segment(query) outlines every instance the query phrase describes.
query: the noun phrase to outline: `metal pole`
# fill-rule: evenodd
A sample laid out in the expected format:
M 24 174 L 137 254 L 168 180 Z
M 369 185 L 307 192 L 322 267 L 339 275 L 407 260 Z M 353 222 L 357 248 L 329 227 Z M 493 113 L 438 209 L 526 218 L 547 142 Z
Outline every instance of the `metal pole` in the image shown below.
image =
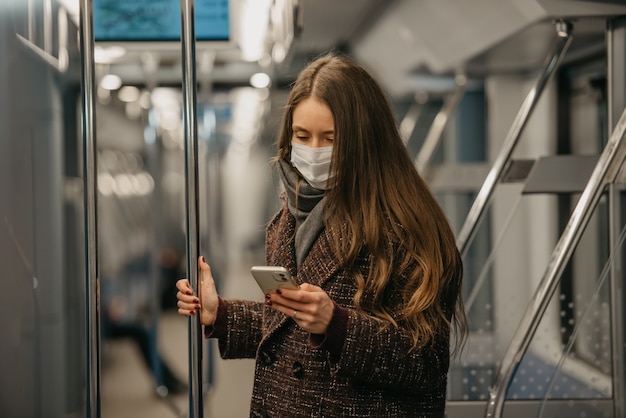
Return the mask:
M 489 398 L 486 415 L 487 418 L 501 418 L 507 390 L 515 371 L 519 365 L 530 343 L 553 294 L 559 283 L 561 275 L 583 232 L 596 206 L 602 195 L 605 186 L 614 182 L 626 155 L 626 147 L 622 143 L 626 129 L 626 109 L 625 109 L 600 157 L 596 166 L 568 222 L 562 235 L 553 251 L 545 272 L 508 348 L 504 355 Z
M 198 205 L 199 201 L 198 178 L 198 145 L 196 81 L 195 34 L 194 0 L 181 0 L 181 36 L 183 76 L 182 80 L 183 94 L 183 117 L 185 137 L 186 219 L 187 253 L 187 275 L 194 293 L 198 295 L 198 270 L 197 266 L 199 253 L 199 212 Z M 202 366 L 201 362 L 202 348 L 202 336 L 200 318 L 198 314 L 188 319 L 189 339 L 189 372 L 190 392 L 189 396 L 190 418 L 202 418 L 203 414 L 202 381 Z
M 81 65 L 82 103 L 83 168 L 85 256 L 86 302 L 86 354 L 87 416 L 94 418 L 99 417 L 101 409 L 100 390 L 100 329 L 98 261 L 97 234 L 97 177 L 95 111 L 95 74 L 94 51 L 93 16 L 93 0 L 80 0 L 80 49 L 82 53 Z
M 486 207 L 492 197 L 496 184 L 500 179 L 527 122 L 545 87 L 551 79 L 565 54 L 571 42 L 571 23 L 560 21 L 556 24 L 557 34 L 557 39 L 545 62 L 537 80 L 527 95 L 505 139 L 501 150 L 475 200 L 457 237 L 457 246 L 462 256 L 466 255 L 469 245 L 485 212 Z
M 626 410 L 625 387 L 626 389 L 625 357 L 626 353 L 624 347 L 626 329 L 623 320 L 624 316 L 626 295 L 623 283 L 623 261 L 621 256 L 615 256 L 611 265 L 610 288 L 611 323 L 612 369 L 613 380 L 614 416 L 619 417 L 624 416 Z M 622 18 L 608 20 L 607 29 L 607 105 L 608 132 L 612 133 L 619 110 L 626 107 L 626 78 L 623 71 L 626 66 L 626 20 Z M 623 254 L 623 249 L 618 246 L 618 233 L 622 220 L 620 208 L 620 186 L 613 185 L 609 190 L 609 230 L 611 254 L 615 254 L 616 250 Z
M 403 141 L 405 145 L 408 145 L 410 139 L 415 129 L 418 120 L 428 99 L 428 93 L 416 93 L 412 104 L 399 125 L 399 130 Z
M 467 79 L 465 75 L 458 74 L 455 79 L 457 87 L 451 95 L 449 95 L 441 109 L 438 113 L 433 121 L 425 140 L 415 160 L 416 165 L 422 176 L 426 176 L 428 172 L 432 158 L 441 140 L 444 131 L 451 114 L 456 110 L 466 90 Z

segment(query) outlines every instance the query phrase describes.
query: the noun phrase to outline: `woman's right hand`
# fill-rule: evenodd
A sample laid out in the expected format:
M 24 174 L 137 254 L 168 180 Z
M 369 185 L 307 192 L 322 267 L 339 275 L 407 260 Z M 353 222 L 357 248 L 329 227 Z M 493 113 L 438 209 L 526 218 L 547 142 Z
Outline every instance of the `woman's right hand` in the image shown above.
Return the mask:
M 206 262 L 203 257 L 199 257 L 198 262 L 198 298 L 194 295 L 188 279 L 181 279 L 177 281 L 176 286 L 178 290 L 177 295 L 178 314 L 186 316 L 190 316 L 195 315 L 198 311 L 200 314 L 200 320 L 203 325 L 213 325 L 217 316 L 218 298 L 214 280 L 212 276 L 210 267 Z

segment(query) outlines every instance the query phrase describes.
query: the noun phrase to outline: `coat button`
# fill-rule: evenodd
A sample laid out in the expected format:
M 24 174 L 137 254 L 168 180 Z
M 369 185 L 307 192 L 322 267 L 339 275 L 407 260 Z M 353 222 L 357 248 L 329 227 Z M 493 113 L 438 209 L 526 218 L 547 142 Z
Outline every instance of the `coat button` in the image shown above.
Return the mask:
M 304 374 L 304 368 L 302 364 L 300 362 L 296 361 L 297 362 L 294 362 L 292 367 L 292 371 L 295 377 L 299 378 L 303 376 Z
M 260 359 L 261 361 L 264 365 L 269 366 L 273 364 L 275 360 L 275 355 L 270 351 L 265 351 L 265 350 L 260 352 Z

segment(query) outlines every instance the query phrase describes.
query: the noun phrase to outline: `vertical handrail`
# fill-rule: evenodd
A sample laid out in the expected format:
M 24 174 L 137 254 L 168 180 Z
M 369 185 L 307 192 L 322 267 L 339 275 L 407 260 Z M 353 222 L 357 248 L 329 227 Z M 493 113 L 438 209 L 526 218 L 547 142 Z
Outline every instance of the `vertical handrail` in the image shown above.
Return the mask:
M 194 293 L 198 295 L 199 218 L 198 161 L 198 144 L 196 80 L 195 19 L 194 0 L 180 0 L 181 12 L 181 29 L 183 108 L 183 116 L 185 139 L 185 171 L 186 219 L 187 275 Z M 189 350 L 189 375 L 190 391 L 189 398 L 190 418 L 203 418 L 203 400 L 201 392 L 202 384 L 202 367 L 201 363 L 202 345 L 201 325 L 199 314 L 189 318 L 188 322 L 189 338 L 188 344 Z
M 402 139 L 405 145 L 408 145 L 410 139 L 414 132 L 419 118 L 428 99 L 428 95 L 425 93 L 417 93 L 411 105 L 399 125 L 399 130 Z
M 446 126 L 451 114 L 456 110 L 466 90 L 467 78 L 460 74 L 455 77 L 456 88 L 453 93 L 449 95 L 442 107 L 434 119 L 422 146 L 416 157 L 415 162 L 418 170 L 422 176 L 426 176 L 428 172 L 432 158 L 442 138 Z
M 611 342 L 612 374 L 613 403 L 614 417 L 624 416 L 625 407 L 624 388 L 625 375 L 624 370 L 624 292 L 622 274 L 624 261 L 618 251 L 624 253 L 619 235 L 615 229 L 619 230 L 623 218 L 621 214 L 621 196 L 622 187 L 616 184 L 608 186 L 609 230 L 609 238 L 611 259 L 610 264 L 610 275 L 609 288 L 611 313 L 610 322 Z
M 626 146 L 622 144 L 626 130 L 626 110 L 625 108 L 585 187 L 562 235 L 554 249 L 545 272 L 529 305 L 523 316 L 507 350 L 504 355 L 492 389 L 487 406 L 486 418 L 501 418 L 506 394 L 512 378 L 528 347 L 554 292 L 559 284 L 561 275 L 583 232 L 594 210 L 602 195 L 605 186 L 614 182 L 626 155 Z
M 523 130 L 545 87 L 550 81 L 566 52 L 571 42 L 571 26 L 569 22 L 560 21 L 556 23 L 557 37 L 551 50 L 537 79 L 527 95 L 505 139 L 501 150 L 487 176 L 469 211 L 464 224 L 457 237 L 457 246 L 462 256 L 466 255 L 470 241 L 476 232 L 477 228 L 485 213 L 487 205 L 492 197 L 496 184 L 501 178 L 521 135 Z
M 626 387 L 625 358 L 626 353 L 624 345 L 626 330 L 623 320 L 624 316 L 626 295 L 623 284 L 623 274 L 624 262 L 622 257 L 617 256 L 611 264 L 610 296 L 611 316 L 611 344 L 613 401 L 614 417 L 620 417 L 626 415 L 626 400 L 624 391 Z M 626 19 L 621 17 L 607 20 L 606 40 L 607 58 L 607 125 L 609 136 L 613 129 L 614 123 L 620 109 L 626 106 L 626 76 L 623 69 L 626 64 L 626 51 L 624 47 L 626 43 Z M 611 252 L 620 250 L 615 231 L 619 229 L 623 219 L 620 208 L 621 204 L 620 192 L 621 187 L 613 184 L 609 189 L 609 234 Z
M 95 74 L 94 51 L 93 16 L 93 0 L 80 0 L 80 30 L 79 39 L 81 52 L 82 118 L 83 158 L 84 222 L 85 245 L 86 315 L 86 389 L 87 394 L 86 415 L 93 418 L 99 417 L 101 409 L 100 388 L 100 326 L 99 297 L 97 219 L 97 173 L 95 117 Z

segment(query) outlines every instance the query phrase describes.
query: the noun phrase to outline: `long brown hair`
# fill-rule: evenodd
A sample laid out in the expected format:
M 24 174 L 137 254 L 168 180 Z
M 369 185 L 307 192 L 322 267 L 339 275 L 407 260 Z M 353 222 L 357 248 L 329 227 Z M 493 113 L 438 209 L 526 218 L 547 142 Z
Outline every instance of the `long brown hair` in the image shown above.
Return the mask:
M 347 57 L 332 53 L 316 59 L 301 72 L 292 87 L 287 104 L 281 132 L 277 142 L 279 158 L 288 159 L 292 136 L 293 110 L 304 99 L 313 96 L 327 104 L 334 116 L 335 134 L 329 188 L 326 192 L 326 225 L 333 235 L 335 248 L 345 266 L 353 270 L 358 289 L 354 299 L 355 306 L 397 326 L 401 324 L 412 333 L 414 347 L 422 347 L 433 341 L 439 333 L 445 333 L 453 326 L 457 332 L 455 348 L 459 348 L 466 335 L 466 319 L 461 296 L 462 266 L 453 235 L 445 215 L 415 167 L 399 134 L 389 102 L 378 83 L 361 67 Z M 385 295 L 396 268 L 401 269 L 405 281 L 393 284 L 403 299 L 402 312 L 392 312 L 385 304 Z M 356 268 L 357 256 L 365 249 L 371 254 L 367 279 Z

